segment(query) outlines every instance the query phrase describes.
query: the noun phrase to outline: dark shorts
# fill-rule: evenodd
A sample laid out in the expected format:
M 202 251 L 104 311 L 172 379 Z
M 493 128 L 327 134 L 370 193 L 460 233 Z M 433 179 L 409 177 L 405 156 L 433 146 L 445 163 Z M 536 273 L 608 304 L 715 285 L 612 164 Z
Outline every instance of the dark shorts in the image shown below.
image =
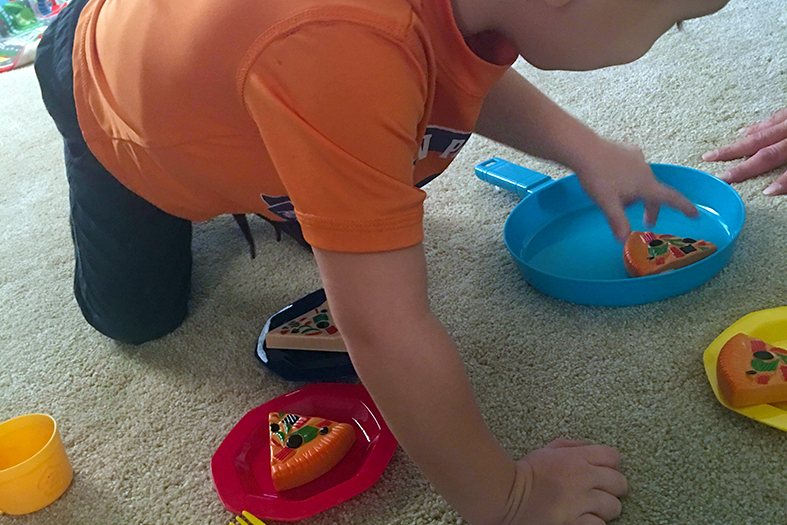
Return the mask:
M 77 120 L 73 89 L 72 48 L 79 14 L 88 0 L 73 0 L 45 32 L 38 48 L 35 66 L 44 102 L 64 139 L 65 162 L 70 191 L 70 220 L 75 253 L 74 293 L 86 320 L 100 332 L 116 340 L 137 344 L 166 335 L 179 326 L 186 316 L 191 286 L 191 222 L 168 214 L 133 193 L 119 183 L 98 161 L 89 150 L 84 140 Z

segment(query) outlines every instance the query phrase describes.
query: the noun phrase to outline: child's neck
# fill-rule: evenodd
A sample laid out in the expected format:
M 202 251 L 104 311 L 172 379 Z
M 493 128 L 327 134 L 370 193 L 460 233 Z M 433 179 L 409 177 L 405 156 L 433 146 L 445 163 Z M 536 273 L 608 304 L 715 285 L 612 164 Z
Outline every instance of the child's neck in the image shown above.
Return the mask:
M 509 64 L 512 60 L 511 53 L 516 53 L 511 45 L 506 45 L 505 36 L 486 25 L 485 20 L 477 15 L 481 11 L 476 10 L 479 4 L 474 0 L 451 0 L 455 22 L 466 43 L 471 50 L 482 59 L 488 62 L 498 64 Z

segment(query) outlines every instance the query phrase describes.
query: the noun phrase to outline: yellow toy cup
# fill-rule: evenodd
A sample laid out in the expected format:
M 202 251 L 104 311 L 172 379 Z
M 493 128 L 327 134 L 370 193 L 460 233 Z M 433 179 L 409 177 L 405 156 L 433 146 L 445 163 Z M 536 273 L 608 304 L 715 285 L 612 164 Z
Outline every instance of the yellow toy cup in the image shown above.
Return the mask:
M 69 486 L 74 475 L 54 419 L 47 414 L 32 414 L 17 417 L 0 424 L 0 513 L 18 515 L 30 513 L 42 509 L 56 500 Z

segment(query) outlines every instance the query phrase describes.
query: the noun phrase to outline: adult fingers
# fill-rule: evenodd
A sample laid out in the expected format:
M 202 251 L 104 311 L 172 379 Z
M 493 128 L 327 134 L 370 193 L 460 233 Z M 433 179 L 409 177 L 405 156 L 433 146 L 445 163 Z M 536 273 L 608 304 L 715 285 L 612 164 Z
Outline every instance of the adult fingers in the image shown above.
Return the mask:
M 787 108 L 783 108 L 775 113 L 770 117 L 760 122 L 750 126 L 745 127 L 741 130 L 744 135 L 748 135 L 768 128 L 776 124 L 783 122 L 787 120 Z
M 775 181 L 765 189 L 763 193 L 766 195 L 782 195 L 787 194 L 787 171 Z
M 719 177 L 730 183 L 740 182 L 767 172 L 778 167 L 787 162 L 787 137 L 784 140 L 766 147 L 760 150 L 751 157 L 734 167 L 724 174 Z
M 761 131 L 755 132 L 748 135 L 744 138 L 732 144 L 707 153 L 702 156 L 703 160 L 709 162 L 722 161 L 726 161 L 753 155 L 762 150 L 787 138 L 787 120 L 779 123 Z

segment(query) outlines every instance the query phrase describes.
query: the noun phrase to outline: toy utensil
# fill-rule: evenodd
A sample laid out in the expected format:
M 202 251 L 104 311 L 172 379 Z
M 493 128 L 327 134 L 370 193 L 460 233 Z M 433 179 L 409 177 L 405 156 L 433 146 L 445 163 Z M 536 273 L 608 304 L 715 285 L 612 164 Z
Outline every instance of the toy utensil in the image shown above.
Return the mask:
M 242 516 L 247 519 L 244 520 L 240 515 L 235 518 L 236 521 L 231 521 L 229 525 L 266 525 L 263 521 L 259 519 L 255 516 L 247 511 L 242 511 Z

